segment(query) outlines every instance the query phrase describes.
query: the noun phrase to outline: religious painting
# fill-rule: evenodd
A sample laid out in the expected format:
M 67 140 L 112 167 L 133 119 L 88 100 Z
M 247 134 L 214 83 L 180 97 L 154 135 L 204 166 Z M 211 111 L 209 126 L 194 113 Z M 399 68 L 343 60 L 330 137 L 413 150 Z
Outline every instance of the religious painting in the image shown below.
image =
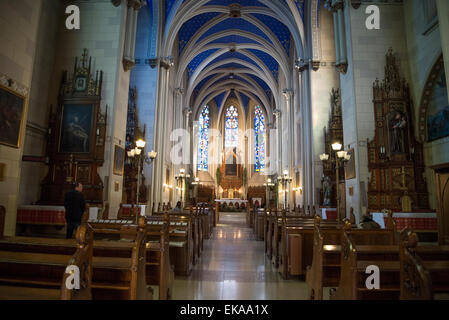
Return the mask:
M 63 115 L 61 127 L 60 148 L 60 152 L 67 153 L 89 153 L 93 122 L 93 116 L 94 106 L 91 104 L 66 104 L 63 108 Z
M 355 165 L 355 160 L 354 149 L 351 149 L 347 152 L 349 156 L 350 154 L 350 159 L 347 164 L 345 170 L 345 179 L 348 180 L 354 179 L 356 178 Z
M 114 160 L 114 161 L 113 173 L 116 175 L 122 176 L 124 171 L 125 151 L 125 149 L 117 145 L 115 145 Z
M 445 72 L 443 67 L 437 77 L 437 79 L 431 93 L 427 111 L 427 118 L 428 140 L 431 141 L 439 139 L 444 137 L 449 136 L 449 103 L 446 78 Z
M 19 95 L 1 86 L 0 87 L 0 144 L 1 144 L 17 148 L 19 148 L 21 128 L 22 128 L 24 108 L 25 108 L 25 97 Z

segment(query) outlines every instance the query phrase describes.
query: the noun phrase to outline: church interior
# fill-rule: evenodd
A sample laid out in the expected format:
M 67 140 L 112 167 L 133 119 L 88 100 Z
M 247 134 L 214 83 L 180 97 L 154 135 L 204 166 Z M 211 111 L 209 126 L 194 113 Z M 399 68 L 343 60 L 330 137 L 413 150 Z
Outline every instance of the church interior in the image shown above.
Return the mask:
M 449 300 L 449 1 L 443 0 L 0 0 L 0 245 L 0 300 Z

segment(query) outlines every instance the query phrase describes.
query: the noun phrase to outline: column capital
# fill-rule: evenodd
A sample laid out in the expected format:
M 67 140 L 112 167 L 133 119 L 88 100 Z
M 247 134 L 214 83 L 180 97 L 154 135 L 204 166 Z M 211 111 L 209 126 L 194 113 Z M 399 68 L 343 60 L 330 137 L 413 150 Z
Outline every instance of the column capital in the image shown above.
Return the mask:
M 138 11 L 143 5 L 143 3 L 139 0 L 127 0 L 127 6 L 128 8 L 132 7 L 134 10 Z M 120 3 L 120 1 L 116 0 L 111 0 L 115 6 L 114 2 L 116 2 Z
M 325 4 L 324 5 L 325 8 L 332 12 L 334 12 L 341 9 L 344 9 L 345 1 L 346 0 L 326 0 Z M 358 1 L 353 1 L 356 2 Z M 359 0 L 358 2 L 360 2 Z
M 174 61 L 176 61 L 172 58 L 169 57 L 165 58 L 161 58 L 160 61 L 160 66 L 168 70 L 172 67 L 174 66 Z
M 292 97 L 294 93 L 293 89 L 284 89 L 282 92 L 283 95 L 285 99 L 288 99 Z
M 303 71 L 307 70 L 311 61 L 310 59 L 297 59 L 295 62 L 295 67 L 297 71 L 302 73 Z
M 183 110 L 183 114 L 185 115 L 189 115 L 192 114 L 192 109 L 189 107 L 185 107 Z
M 175 93 L 179 95 L 183 95 L 185 92 L 184 88 L 178 87 L 180 88 L 175 88 Z

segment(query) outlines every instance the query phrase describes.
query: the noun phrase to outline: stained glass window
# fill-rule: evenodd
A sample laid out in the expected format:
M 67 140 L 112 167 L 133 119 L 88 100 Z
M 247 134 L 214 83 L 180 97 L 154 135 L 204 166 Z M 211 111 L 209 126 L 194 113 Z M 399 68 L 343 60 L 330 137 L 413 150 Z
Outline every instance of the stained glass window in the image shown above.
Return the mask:
M 198 170 L 203 171 L 208 171 L 208 150 L 209 136 L 210 118 L 210 114 L 209 107 L 205 106 L 202 110 L 199 118 L 198 147 Z
M 227 110 L 226 109 L 225 120 L 225 147 L 237 147 L 238 145 L 238 112 L 237 108 L 233 106 L 229 106 Z
M 255 142 L 255 172 L 259 172 L 265 168 L 265 122 L 264 115 L 260 107 L 261 106 L 256 106 L 254 113 L 254 120 Z

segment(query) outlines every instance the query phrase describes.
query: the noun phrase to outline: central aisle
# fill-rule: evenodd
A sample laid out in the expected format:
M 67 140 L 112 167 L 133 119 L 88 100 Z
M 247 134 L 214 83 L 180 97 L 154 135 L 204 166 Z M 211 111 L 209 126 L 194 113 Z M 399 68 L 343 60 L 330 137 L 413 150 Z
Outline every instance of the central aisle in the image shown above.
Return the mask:
M 246 227 L 245 213 L 220 213 L 220 222 L 214 230 L 211 240 L 204 241 L 204 250 L 200 259 L 189 277 L 176 277 L 173 290 L 173 300 L 218 300 L 222 299 L 237 300 L 263 300 L 267 299 L 280 300 L 298 300 L 307 298 L 306 283 L 296 280 L 283 280 L 279 273 L 272 268 L 264 253 L 264 241 L 256 241 L 252 230 Z

